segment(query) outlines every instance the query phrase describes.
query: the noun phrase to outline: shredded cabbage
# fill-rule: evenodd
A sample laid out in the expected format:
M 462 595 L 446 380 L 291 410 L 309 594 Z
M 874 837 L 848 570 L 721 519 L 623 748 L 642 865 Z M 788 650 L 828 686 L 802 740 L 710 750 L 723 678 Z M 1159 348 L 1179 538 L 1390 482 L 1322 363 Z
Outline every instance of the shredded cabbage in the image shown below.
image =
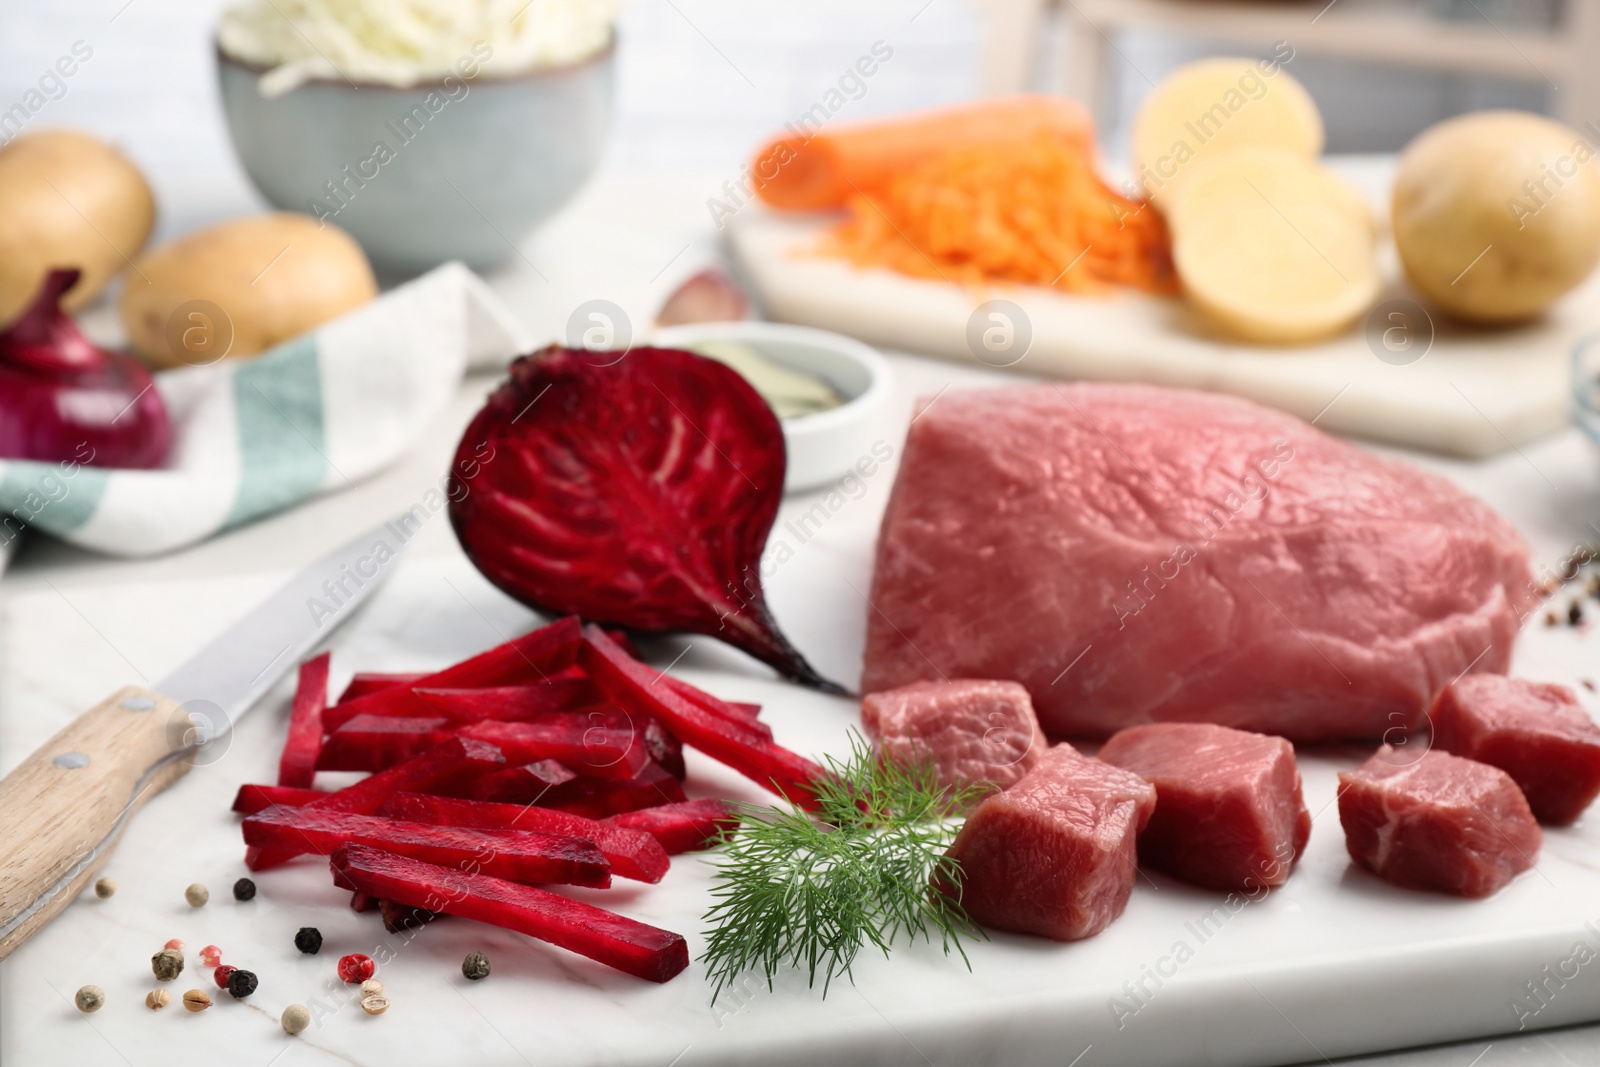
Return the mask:
M 502 76 L 579 61 L 603 49 L 610 40 L 619 0 L 247 0 L 223 12 L 217 37 L 224 53 L 238 60 L 270 69 L 260 81 L 262 95 L 279 96 L 313 77 L 405 87 L 477 69 Z

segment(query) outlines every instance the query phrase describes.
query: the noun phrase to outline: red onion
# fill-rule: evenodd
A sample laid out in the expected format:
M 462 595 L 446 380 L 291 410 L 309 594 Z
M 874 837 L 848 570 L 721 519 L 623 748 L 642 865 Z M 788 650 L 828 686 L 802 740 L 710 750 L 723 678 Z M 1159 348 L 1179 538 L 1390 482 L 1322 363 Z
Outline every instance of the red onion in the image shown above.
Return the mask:
M 80 279 L 78 269 L 54 269 L 48 275 L 33 302 L 10 327 L 0 333 L 0 458 L 74 462 L 105 467 L 152 468 L 160 465 L 172 444 L 172 431 L 166 408 L 147 368 L 129 355 L 99 349 L 80 332 L 74 320 L 60 308 L 60 299 Z

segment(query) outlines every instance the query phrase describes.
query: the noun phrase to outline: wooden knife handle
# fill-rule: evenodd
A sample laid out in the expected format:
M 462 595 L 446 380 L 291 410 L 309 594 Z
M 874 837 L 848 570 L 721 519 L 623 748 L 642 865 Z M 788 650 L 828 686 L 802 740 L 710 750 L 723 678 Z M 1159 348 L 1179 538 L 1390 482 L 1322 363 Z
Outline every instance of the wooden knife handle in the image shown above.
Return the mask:
M 9 954 L 74 899 L 105 862 L 127 822 L 144 801 L 183 775 L 192 763 L 187 717 L 177 704 L 149 690 L 129 686 L 76 718 L 0 781 L 0 960 Z

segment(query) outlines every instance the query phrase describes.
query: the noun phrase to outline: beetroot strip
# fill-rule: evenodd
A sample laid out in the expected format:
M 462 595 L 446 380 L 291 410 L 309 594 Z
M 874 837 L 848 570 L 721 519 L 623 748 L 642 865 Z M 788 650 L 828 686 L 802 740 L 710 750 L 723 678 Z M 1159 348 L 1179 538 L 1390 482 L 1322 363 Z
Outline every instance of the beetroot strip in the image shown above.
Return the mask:
M 421 823 L 491 830 L 522 830 L 569 835 L 593 841 L 605 856 L 615 875 L 649 883 L 659 882 L 670 866 L 668 851 L 652 834 L 613 822 L 593 820 L 577 814 L 535 806 L 483 802 L 401 792 L 390 798 L 378 811 L 384 816 Z
M 504 756 L 491 744 L 469 739 L 453 738 L 418 756 L 309 803 L 303 806 L 370 815 L 390 796 L 399 791 L 423 792 L 432 787 L 455 783 L 504 766 Z M 246 864 L 254 871 L 266 869 L 288 861 L 308 849 L 266 848 L 251 846 L 246 850 Z
M 417 680 L 414 686 L 390 686 L 329 709 L 324 718 L 327 729 L 335 728 L 359 714 L 378 714 L 426 716 L 430 713 L 427 703 L 411 692 L 413 688 L 459 689 L 528 683 L 555 675 L 571 664 L 579 644 L 580 625 L 577 619 L 569 616 Z
M 611 816 L 603 821 L 611 826 L 646 832 L 657 840 L 669 855 L 712 848 L 731 837 L 739 828 L 741 820 L 733 806 L 719 799 L 708 798 L 641 809 Z
M 598 629 L 586 625 L 578 659 L 607 694 L 621 706 L 657 717 L 685 742 L 758 783 L 803 806 L 815 808 L 815 799 L 810 783 L 824 773 L 819 765 L 770 741 L 751 737 L 748 728 L 739 728 L 730 719 L 704 711 L 703 702 L 717 700 L 705 693 L 702 701 L 690 703 L 672 689 L 655 685 L 650 669 L 628 656 Z
M 439 714 L 464 723 L 488 720 L 503 721 L 519 721 L 536 718 L 545 713 L 567 710 L 601 702 L 603 698 L 596 687 L 586 678 L 554 678 L 534 685 L 471 688 L 430 688 L 419 684 L 410 688 L 413 694 L 428 704 L 431 714 Z
M 249 783 L 240 786 L 232 806 L 232 811 L 246 815 L 253 814 L 273 805 L 300 806 L 331 795 L 331 791 Z
M 458 732 L 452 721 L 442 717 L 419 718 L 362 714 L 352 718 L 326 736 L 315 767 L 323 771 L 358 771 L 377 772 L 416 756 L 442 743 Z
M 474 870 L 520 883 L 559 883 L 601 888 L 610 886 L 610 865 L 594 841 L 567 834 L 513 829 L 492 830 L 433 825 L 384 817 L 303 807 L 274 807 L 245 819 L 241 827 L 247 844 L 263 847 L 307 847 L 311 852 L 327 855 L 345 843 L 362 844 L 424 861 Z
M 526 763 L 541 760 L 556 760 L 577 773 L 606 778 L 635 778 L 651 762 L 645 746 L 625 716 L 618 714 L 615 721 L 599 713 L 592 715 L 570 712 L 553 714 L 531 722 L 480 722 L 459 730 L 460 736 L 486 741 L 499 747 L 511 763 Z
M 340 695 L 336 703 L 346 703 L 358 698 L 380 690 L 399 685 L 411 686 L 426 676 L 424 672 L 400 673 L 376 672 L 357 672 Z
M 300 664 L 286 741 L 280 759 L 277 785 L 299 788 L 310 788 L 313 784 L 315 768 L 323 737 L 323 716 L 326 709 L 330 654 L 325 652 Z
M 337 885 L 384 899 L 496 925 L 525 934 L 647 980 L 665 983 L 688 966 L 688 947 L 682 936 L 534 887 L 521 885 L 482 874 L 471 874 L 358 845 L 345 845 L 334 852 L 329 862 Z

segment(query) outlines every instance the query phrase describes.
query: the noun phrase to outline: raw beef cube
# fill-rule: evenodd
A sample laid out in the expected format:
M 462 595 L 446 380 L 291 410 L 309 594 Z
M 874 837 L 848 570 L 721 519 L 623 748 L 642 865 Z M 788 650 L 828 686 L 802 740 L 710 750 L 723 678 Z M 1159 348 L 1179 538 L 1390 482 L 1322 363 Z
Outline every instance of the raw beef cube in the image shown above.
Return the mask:
M 1354 861 L 1395 885 L 1477 898 L 1489 896 L 1532 865 L 1542 842 L 1542 833 L 1516 783 L 1501 769 L 1434 750 L 1421 753 L 1386 745 L 1356 771 L 1340 773 L 1339 811 L 1348 850 Z
M 966 822 L 948 851 L 961 865 L 960 902 L 972 920 L 993 929 L 1036 934 L 1062 941 L 1087 938 L 1101 931 L 1124 911 L 1137 870 L 1136 839 L 1157 803 L 1154 788 L 1135 774 L 1085 756 L 1065 744 L 1051 748 L 1033 769 L 1010 788 L 985 799 Z M 949 885 L 936 885 L 939 892 L 956 895 Z
M 1198 885 L 1251 892 L 1283 884 L 1308 841 L 1312 822 L 1305 806 L 1293 747 L 1283 739 L 1210 724 L 1154 724 L 1129 728 L 1113 736 L 1098 753 L 1099 759 L 1140 775 L 1156 787 L 1156 810 L 1138 840 L 1139 860 L 1146 865 Z
M 1474 675 L 1461 678 L 1439 693 L 1430 712 L 1435 748 L 1495 766 L 1507 772 L 1522 790 L 1537 820 L 1548 824 L 1567 825 L 1575 821 L 1600 792 L 1600 729 L 1583 709 L 1573 691 L 1565 687 L 1491 675 Z
M 865 696 L 862 701 L 862 727 L 879 752 L 894 759 L 933 759 L 941 786 L 950 787 L 978 781 L 991 781 L 1003 788 L 1022 778 L 1041 759 L 1047 744 L 1041 733 L 1027 690 L 1016 682 L 977 680 L 920 682 Z
M 870 593 L 862 693 L 943 677 L 1004 678 L 1026 686 L 1046 734 L 1103 738 L 1127 726 L 1164 721 L 1212 722 L 1303 741 L 1378 738 L 1396 725 L 1419 726 L 1433 693 L 1465 670 L 1505 673 L 1521 617 L 1536 604 L 1525 544 L 1508 522 L 1445 479 L 1324 434 L 1294 416 L 1214 393 L 1131 384 L 1052 383 L 991 389 L 949 390 L 912 422 L 879 539 Z

